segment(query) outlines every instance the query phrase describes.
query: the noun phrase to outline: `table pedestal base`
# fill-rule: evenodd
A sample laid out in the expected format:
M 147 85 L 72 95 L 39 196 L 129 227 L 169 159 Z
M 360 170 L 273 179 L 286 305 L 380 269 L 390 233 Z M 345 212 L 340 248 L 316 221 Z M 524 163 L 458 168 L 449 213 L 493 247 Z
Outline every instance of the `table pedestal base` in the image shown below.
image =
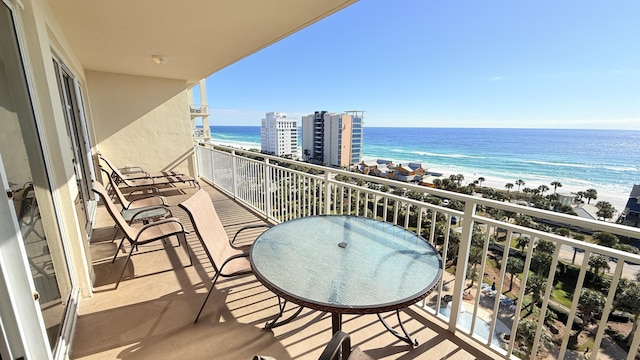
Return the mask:
M 399 339 L 407 343 L 412 346 L 418 346 L 418 342 L 416 339 L 412 339 L 405 328 L 400 318 L 400 314 L 399 310 L 396 310 L 396 314 L 400 328 L 401 328 L 404 335 L 399 333 L 388 325 L 379 313 L 377 315 L 380 321 L 388 331 Z
M 279 313 L 271 321 L 266 323 L 264 327 L 266 329 L 271 329 L 288 323 L 292 320 L 299 315 L 303 308 L 302 306 L 298 306 L 298 308 L 295 313 L 283 320 L 278 322 L 278 321 L 282 316 L 285 310 L 287 303 L 287 299 L 281 299 L 278 295 L 278 301 Z

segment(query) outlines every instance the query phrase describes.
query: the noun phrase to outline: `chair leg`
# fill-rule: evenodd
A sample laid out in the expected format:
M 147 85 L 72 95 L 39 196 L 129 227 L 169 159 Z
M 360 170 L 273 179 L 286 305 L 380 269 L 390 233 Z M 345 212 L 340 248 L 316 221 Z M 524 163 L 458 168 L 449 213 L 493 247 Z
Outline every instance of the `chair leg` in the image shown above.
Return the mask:
M 220 272 L 218 271 L 212 280 L 212 284 L 210 289 L 207 294 L 195 319 L 194 324 L 197 323 L 200 316 L 205 306 L 205 305 L 209 298 L 215 286 L 215 282 L 216 282 L 219 276 Z
M 120 275 L 116 284 L 115 289 L 117 289 L 126 269 L 127 266 L 130 261 L 133 251 L 130 251 L 128 255 L 125 263 Z
M 185 233 L 181 233 L 177 235 L 178 240 L 178 244 L 180 244 L 180 240 L 184 241 L 184 247 L 187 254 L 189 258 L 189 266 L 192 266 L 193 264 L 193 260 L 191 255 L 191 251 L 189 250 L 189 246 L 188 246 L 186 237 Z
M 122 238 L 112 260 L 112 263 L 114 263 L 120 250 L 122 249 L 122 246 L 124 242 L 125 238 Z M 132 248 L 130 252 L 130 255 L 133 251 L 133 245 Z

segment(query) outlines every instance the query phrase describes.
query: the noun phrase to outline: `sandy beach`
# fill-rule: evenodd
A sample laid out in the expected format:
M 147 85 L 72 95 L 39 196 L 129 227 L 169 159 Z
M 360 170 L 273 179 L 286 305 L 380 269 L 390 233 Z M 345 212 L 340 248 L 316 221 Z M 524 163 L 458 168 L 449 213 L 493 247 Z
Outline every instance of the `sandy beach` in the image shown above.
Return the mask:
M 464 185 L 471 183 L 481 177 L 485 177 L 482 187 L 489 187 L 501 190 L 505 190 L 506 183 L 513 183 L 520 178 L 526 179 L 528 174 L 520 174 L 515 179 L 509 179 L 487 176 L 480 173 L 475 173 L 455 172 L 445 167 L 433 168 L 426 164 L 422 165 L 429 171 L 442 173 L 444 178 L 448 178 L 450 175 L 462 173 L 465 179 L 462 183 Z M 599 201 L 608 201 L 615 207 L 618 213 L 623 211 L 628 199 L 629 193 L 618 193 L 608 192 L 595 188 L 598 192 L 598 198 L 590 203 L 594 205 Z M 229 142 L 219 141 L 212 141 L 213 144 L 224 146 L 234 147 L 246 150 L 253 149 L 260 149 L 260 144 L 256 143 Z M 575 193 L 579 191 L 584 191 L 588 188 L 563 184 L 563 186 L 557 189 L 557 193 L 566 194 Z M 544 184 L 541 182 L 530 182 L 525 180 L 525 185 L 520 188 L 526 187 L 535 188 Z M 374 162 L 377 158 L 364 157 L 362 160 L 366 162 Z M 552 185 L 544 183 L 550 189 L 547 193 L 553 193 Z M 388 158 L 396 164 L 399 163 L 396 159 Z M 518 191 L 516 185 L 511 191 Z

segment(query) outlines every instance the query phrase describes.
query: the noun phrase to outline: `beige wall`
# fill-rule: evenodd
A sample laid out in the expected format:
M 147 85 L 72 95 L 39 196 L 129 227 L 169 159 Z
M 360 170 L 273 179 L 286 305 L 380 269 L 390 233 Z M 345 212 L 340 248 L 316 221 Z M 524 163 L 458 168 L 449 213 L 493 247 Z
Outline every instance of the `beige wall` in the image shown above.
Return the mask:
M 351 162 L 351 157 L 352 127 L 353 123 L 352 116 L 348 115 L 342 115 L 342 134 L 341 151 L 340 166 L 349 166 Z
M 187 86 L 186 81 L 135 76 L 88 71 L 86 75 L 90 106 L 93 119 L 94 141 L 95 147 L 119 167 L 127 165 L 139 166 L 150 172 L 165 170 L 174 170 L 194 174 L 192 164 L 192 148 L 191 131 Z

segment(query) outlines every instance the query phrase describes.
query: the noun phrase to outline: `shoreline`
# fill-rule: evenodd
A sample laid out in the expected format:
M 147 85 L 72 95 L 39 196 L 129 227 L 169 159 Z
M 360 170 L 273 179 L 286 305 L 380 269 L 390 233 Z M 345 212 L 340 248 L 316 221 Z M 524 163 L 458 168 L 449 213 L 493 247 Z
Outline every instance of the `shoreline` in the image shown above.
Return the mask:
M 460 171 L 445 167 L 434 168 L 427 165 L 426 171 L 442 173 L 442 178 L 447 178 L 452 174 L 460 174 L 464 175 L 463 186 L 476 180 L 479 176 L 486 178 L 481 187 L 489 187 L 498 190 L 505 190 L 506 183 L 515 183 L 516 178 L 511 180 L 504 178 L 480 174 L 476 172 L 466 171 Z M 616 210 L 616 216 L 622 212 L 625 208 L 631 189 L 629 189 L 629 193 L 624 194 L 606 191 L 594 187 L 598 192 L 598 197 L 589 204 L 594 205 L 599 201 L 606 201 L 612 204 Z M 258 143 L 211 140 L 212 144 L 239 148 L 245 150 L 254 149 L 252 148 L 260 149 L 261 145 Z M 557 193 L 566 194 L 574 193 L 587 190 L 587 188 L 574 185 L 568 185 L 560 181 L 564 186 L 557 188 Z M 520 190 L 525 187 L 535 188 L 543 184 L 549 187 L 548 194 L 553 192 L 553 187 L 549 184 L 527 180 L 527 174 L 518 176 L 526 183 Z M 374 161 L 379 158 L 364 155 L 361 160 L 364 161 Z M 390 160 L 395 164 L 407 162 L 388 157 L 383 159 Z M 511 191 L 518 191 L 516 185 Z

